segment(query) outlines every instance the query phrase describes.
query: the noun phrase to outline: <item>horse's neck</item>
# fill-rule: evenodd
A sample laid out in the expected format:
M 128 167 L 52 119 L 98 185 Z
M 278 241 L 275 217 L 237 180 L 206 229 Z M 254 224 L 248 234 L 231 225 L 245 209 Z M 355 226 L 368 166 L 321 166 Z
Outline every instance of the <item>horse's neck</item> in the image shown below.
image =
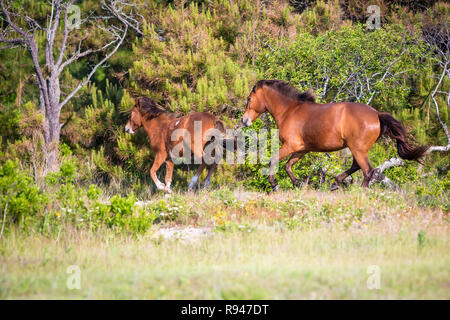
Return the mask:
M 295 107 L 299 106 L 299 102 L 292 99 L 288 97 L 282 95 L 275 91 L 269 95 L 269 94 L 265 95 L 265 100 L 267 111 L 271 114 L 275 121 L 278 128 L 281 126 L 285 119 L 286 114 L 288 114 L 288 110 Z
M 280 126 L 284 119 L 284 115 L 287 110 L 288 106 L 284 106 L 280 104 L 280 100 L 274 99 L 268 99 L 268 101 L 266 101 L 266 105 L 267 111 L 271 114 L 274 119 L 278 128 Z

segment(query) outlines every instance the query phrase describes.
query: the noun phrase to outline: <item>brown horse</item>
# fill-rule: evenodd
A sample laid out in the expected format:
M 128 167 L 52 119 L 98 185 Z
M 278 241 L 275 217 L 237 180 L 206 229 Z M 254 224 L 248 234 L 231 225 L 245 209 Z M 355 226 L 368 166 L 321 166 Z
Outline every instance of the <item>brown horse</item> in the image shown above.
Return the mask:
M 195 161 L 200 164 L 197 172 L 191 180 L 189 184 L 189 190 L 193 190 L 197 184 L 199 176 L 207 165 L 209 166 L 208 173 L 203 186 L 206 187 L 210 184 L 211 175 L 217 167 L 217 161 L 205 161 L 204 155 L 204 150 L 207 144 L 212 142 L 214 138 L 207 133 L 211 129 L 215 129 L 223 135 L 225 132 L 225 128 L 222 122 L 213 115 L 205 112 L 196 112 L 185 116 L 179 117 L 175 114 L 162 109 L 151 99 L 145 97 L 135 98 L 135 104 L 131 111 L 130 118 L 125 127 L 127 133 L 132 134 L 141 127 L 144 127 L 150 141 L 151 148 L 155 153 L 155 158 L 150 171 L 150 176 L 155 183 L 157 188 L 167 193 L 171 192 L 170 188 L 171 184 L 174 166 L 174 158 L 185 157 L 194 157 Z M 165 185 L 158 179 L 156 172 L 165 161 L 166 166 Z M 198 133 L 194 132 L 194 129 L 198 131 Z
M 299 185 L 299 181 L 292 172 L 292 166 L 308 152 L 328 152 L 340 150 L 348 147 L 353 155 L 353 163 L 351 168 L 337 176 L 331 190 L 337 189 L 344 179 L 361 168 L 364 176 L 362 186 L 367 188 L 374 172 L 368 158 L 368 151 L 381 135 L 386 135 L 396 140 L 398 153 L 401 158 L 409 160 L 418 160 L 427 150 L 426 146 L 415 147 L 408 142 L 405 128 L 391 114 L 379 112 L 365 104 L 348 102 L 320 104 L 315 102 L 315 95 L 310 91 L 300 92 L 287 83 L 279 80 L 260 80 L 253 88 L 248 98 L 245 112 L 241 120 L 242 124 L 248 126 L 261 114 L 268 112 L 273 116 L 279 131 L 279 137 L 282 143 L 280 150 L 271 159 L 269 173 L 269 181 L 274 191 L 278 190 L 278 186 L 274 177 L 274 169 L 280 160 L 290 155 L 285 168 L 295 187 Z

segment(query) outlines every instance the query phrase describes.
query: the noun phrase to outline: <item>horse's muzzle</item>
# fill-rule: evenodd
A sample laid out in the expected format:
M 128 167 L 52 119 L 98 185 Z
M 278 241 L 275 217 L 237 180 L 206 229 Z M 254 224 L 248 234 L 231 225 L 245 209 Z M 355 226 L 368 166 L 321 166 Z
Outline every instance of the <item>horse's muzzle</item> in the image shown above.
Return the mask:
M 243 117 L 242 118 L 240 123 L 240 127 L 245 126 L 243 127 L 247 127 L 251 125 L 252 123 L 252 122 L 248 116 L 247 117 L 245 116 Z
M 130 125 L 127 124 L 125 127 L 125 132 L 130 133 L 128 134 L 133 134 L 134 132 Z

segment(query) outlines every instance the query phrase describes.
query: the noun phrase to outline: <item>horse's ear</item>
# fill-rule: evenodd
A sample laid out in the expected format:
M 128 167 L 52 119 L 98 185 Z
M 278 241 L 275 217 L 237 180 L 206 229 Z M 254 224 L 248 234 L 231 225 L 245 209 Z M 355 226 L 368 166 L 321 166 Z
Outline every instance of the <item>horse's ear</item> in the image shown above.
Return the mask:
M 135 105 L 139 107 L 139 98 L 134 98 L 135 104 Z

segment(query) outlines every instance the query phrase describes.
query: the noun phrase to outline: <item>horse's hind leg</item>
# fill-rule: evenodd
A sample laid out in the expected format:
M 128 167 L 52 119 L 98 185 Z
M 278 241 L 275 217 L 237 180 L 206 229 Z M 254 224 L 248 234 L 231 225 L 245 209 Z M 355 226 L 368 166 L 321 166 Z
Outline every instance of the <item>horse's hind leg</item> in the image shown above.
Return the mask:
M 165 184 L 166 184 L 165 191 L 167 193 L 171 193 L 171 189 L 170 189 L 173 173 L 174 168 L 174 164 L 172 161 L 168 160 L 167 162 L 166 160 L 166 167 Z
M 285 166 L 285 169 L 293 184 L 297 187 L 300 185 L 300 180 L 296 178 L 292 171 L 292 166 L 302 158 L 307 152 L 296 152 L 292 154 L 290 158 L 287 162 Z
M 198 181 L 198 179 L 200 175 L 204 169 L 206 165 L 204 161 L 200 164 L 200 165 L 195 175 L 192 177 L 188 186 L 188 191 L 192 191 L 194 190 L 196 185 Z
M 357 162 L 354 156 L 353 158 L 353 162 L 350 168 L 336 177 L 334 182 L 331 187 L 331 191 L 337 190 L 338 189 L 340 184 L 342 184 L 345 179 L 346 178 L 352 174 L 360 169 L 360 167 Z
M 368 187 L 370 181 L 372 177 L 374 171 L 369 161 L 368 156 L 368 151 L 363 152 L 358 150 L 356 151 L 352 150 L 353 155 L 357 162 L 357 163 L 362 170 L 363 171 L 364 179 L 362 185 L 363 188 Z
M 209 166 L 207 176 L 205 180 L 204 181 L 204 188 L 207 188 L 211 183 L 211 176 L 212 174 L 216 169 L 218 165 L 218 161 L 220 161 L 220 159 L 216 159 L 216 153 L 214 148 L 211 153 L 211 159 L 205 159 L 205 157 L 203 161 L 209 164 L 210 161 L 206 161 L 209 160 L 215 160 Z
M 207 188 L 211 183 L 211 177 L 212 173 L 216 170 L 217 166 L 218 165 L 214 163 L 209 167 L 207 176 L 204 182 L 204 188 Z

